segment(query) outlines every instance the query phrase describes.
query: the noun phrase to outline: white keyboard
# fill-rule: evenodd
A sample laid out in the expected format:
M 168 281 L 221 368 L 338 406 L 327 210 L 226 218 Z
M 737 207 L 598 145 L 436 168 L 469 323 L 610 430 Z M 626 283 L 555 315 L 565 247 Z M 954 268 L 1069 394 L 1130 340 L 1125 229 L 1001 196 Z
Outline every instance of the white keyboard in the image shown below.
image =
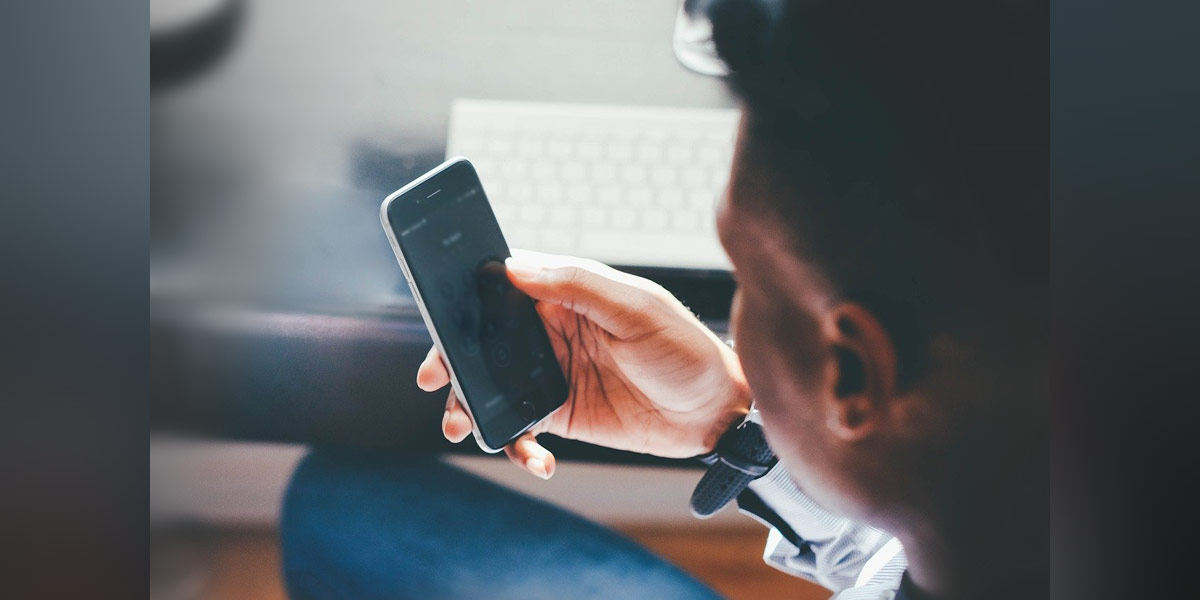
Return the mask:
M 730 268 L 715 231 L 715 206 L 727 180 L 738 115 L 736 110 L 457 100 L 452 105 L 447 157 L 463 155 L 475 165 L 509 246 L 585 257 L 619 265 L 720 269 Z

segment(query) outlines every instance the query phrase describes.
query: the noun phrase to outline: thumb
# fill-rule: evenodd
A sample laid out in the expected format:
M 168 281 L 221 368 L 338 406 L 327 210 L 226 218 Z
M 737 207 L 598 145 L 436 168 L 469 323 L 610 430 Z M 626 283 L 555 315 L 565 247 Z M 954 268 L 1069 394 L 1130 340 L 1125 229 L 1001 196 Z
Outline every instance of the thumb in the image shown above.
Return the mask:
M 538 256 L 553 257 L 529 253 L 524 253 L 507 258 L 505 262 L 511 283 L 537 301 L 559 305 L 587 318 L 619 339 L 630 339 L 654 330 L 662 308 L 648 287 L 652 283 L 603 267 L 593 266 L 584 261 L 554 260 L 538 260 Z

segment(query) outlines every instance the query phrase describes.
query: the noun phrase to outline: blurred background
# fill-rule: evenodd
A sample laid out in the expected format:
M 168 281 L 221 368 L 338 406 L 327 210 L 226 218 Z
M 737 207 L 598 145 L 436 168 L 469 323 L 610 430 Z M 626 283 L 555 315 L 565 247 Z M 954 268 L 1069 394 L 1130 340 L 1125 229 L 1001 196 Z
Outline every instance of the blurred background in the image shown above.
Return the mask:
M 707 522 L 691 518 L 686 502 L 701 472 L 698 464 L 615 452 L 560 440 L 546 441 L 561 459 L 554 479 L 540 482 L 467 442 L 453 447 L 439 436 L 444 394 L 424 394 L 414 386 L 415 369 L 431 343 L 378 221 L 381 198 L 445 160 L 452 130 L 457 152 L 498 155 L 478 166 L 493 203 L 510 202 L 500 220 L 507 233 L 529 225 L 512 244 L 558 252 L 561 242 L 532 228 L 544 215 L 538 207 L 515 204 L 526 179 L 585 198 L 577 213 L 554 213 L 576 227 L 619 227 L 651 233 L 670 231 L 711 252 L 711 198 L 722 170 L 689 171 L 696 161 L 727 162 L 734 103 L 704 49 L 704 24 L 690 21 L 677 0 L 537 0 L 473 1 L 151 0 L 151 18 L 151 340 L 151 598 L 282 598 L 275 527 L 288 477 L 309 446 L 400 456 L 429 453 L 622 530 L 734 598 L 825 597 L 828 592 L 768 568 L 760 559 L 766 529 L 730 508 Z M 504 146 L 455 127 L 481 115 L 454 112 L 460 99 L 512 102 L 528 117 L 551 103 L 579 128 L 533 149 L 530 170 L 505 162 Z M 718 260 L 695 264 L 626 254 L 611 262 L 662 282 L 722 335 L 733 286 Z M 556 143 L 584 154 L 598 143 L 598 118 L 619 120 L 640 141 L 625 157 L 621 139 L 610 143 L 603 159 L 636 162 L 641 166 L 596 168 L 573 180 L 571 161 L 539 170 L 540 161 L 560 158 Z M 654 203 L 618 204 L 590 217 L 583 207 L 604 206 L 606 190 L 630 203 L 643 194 Z M 604 107 L 598 114 L 570 112 L 583 105 Z

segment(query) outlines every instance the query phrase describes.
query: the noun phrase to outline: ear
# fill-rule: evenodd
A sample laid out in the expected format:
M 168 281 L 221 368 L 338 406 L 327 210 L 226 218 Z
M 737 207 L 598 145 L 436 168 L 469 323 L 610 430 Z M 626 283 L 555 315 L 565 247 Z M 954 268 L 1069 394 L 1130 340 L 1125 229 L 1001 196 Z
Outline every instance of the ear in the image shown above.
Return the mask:
M 833 348 L 833 375 L 830 379 L 833 388 L 828 395 L 828 427 L 838 438 L 848 442 L 855 442 L 871 436 L 887 425 L 887 421 L 896 390 L 897 358 L 894 344 L 884 328 L 871 312 L 854 302 L 837 305 L 828 315 L 827 331 Z

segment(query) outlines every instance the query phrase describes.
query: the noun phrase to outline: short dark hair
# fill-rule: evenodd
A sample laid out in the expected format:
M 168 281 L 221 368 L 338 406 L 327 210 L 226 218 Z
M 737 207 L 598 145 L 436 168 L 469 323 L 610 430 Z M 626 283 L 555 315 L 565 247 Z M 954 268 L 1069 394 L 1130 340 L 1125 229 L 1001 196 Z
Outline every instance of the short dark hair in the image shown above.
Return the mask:
M 798 191 L 794 198 L 773 198 L 768 201 L 794 228 L 799 252 L 822 269 L 841 294 L 859 300 L 878 313 L 900 348 L 903 374 L 908 381 L 920 374 L 925 347 L 934 331 L 955 329 L 960 321 L 979 322 L 979 307 L 1028 306 L 1031 297 L 1044 299 L 1048 284 L 1048 21 L 1045 5 L 1034 1 L 757 0 L 715 0 L 707 5 L 717 51 L 730 70 L 730 84 L 746 106 L 749 154 Z

